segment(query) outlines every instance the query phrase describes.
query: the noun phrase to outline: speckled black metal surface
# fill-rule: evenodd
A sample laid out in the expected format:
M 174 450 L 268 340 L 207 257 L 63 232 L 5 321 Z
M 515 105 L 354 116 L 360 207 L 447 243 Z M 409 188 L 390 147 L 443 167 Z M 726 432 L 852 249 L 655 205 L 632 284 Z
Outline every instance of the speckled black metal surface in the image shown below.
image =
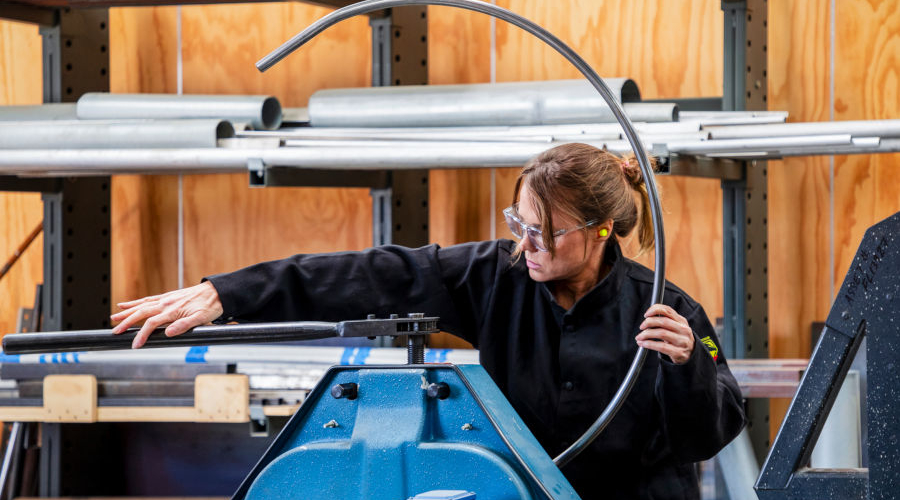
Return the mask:
M 868 499 L 873 500 L 900 499 L 900 373 L 897 355 L 900 351 L 900 212 L 871 227 L 865 234 L 826 322 L 826 326 L 764 466 L 756 487 L 759 499 L 815 498 Z M 870 336 L 867 345 L 868 370 L 869 470 L 819 471 L 806 468 L 812 448 L 864 334 Z

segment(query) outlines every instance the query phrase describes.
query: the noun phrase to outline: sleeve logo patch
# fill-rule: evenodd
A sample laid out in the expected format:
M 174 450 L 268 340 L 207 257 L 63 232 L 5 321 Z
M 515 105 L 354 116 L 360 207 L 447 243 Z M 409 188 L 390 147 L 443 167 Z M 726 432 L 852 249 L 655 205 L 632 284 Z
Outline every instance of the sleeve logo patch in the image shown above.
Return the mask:
M 711 338 L 708 336 L 701 339 L 701 342 L 705 345 L 714 361 L 717 360 L 719 350 L 717 346 Z

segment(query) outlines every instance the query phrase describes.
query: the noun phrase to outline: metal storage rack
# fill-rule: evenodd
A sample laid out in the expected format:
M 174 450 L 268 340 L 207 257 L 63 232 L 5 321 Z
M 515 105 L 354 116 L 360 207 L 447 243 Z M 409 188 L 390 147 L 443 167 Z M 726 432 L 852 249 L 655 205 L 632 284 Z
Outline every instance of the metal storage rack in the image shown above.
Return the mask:
M 110 295 L 110 177 L 31 179 L 0 175 L 0 190 L 41 192 L 44 202 L 44 250 L 43 329 L 54 330 L 107 327 Z M 741 161 L 684 156 L 670 163 L 669 174 L 721 178 L 723 194 L 724 275 L 725 311 L 723 341 L 728 355 L 735 358 L 768 358 L 767 243 L 767 167 L 765 161 Z M 109 91 L 108 10 L 109 6 L 168 5 L 171 1 L 139 0 L 23 0 L 16 2 L 0 1 L 0 17 L 39 24 L 43 42 L 44 102 L 73 102 L 86 91 Z M 307 170 L 293 174 L 279 185 L 372 188 L 376 242 L 417 246 L 428 242 L 428 170 L 390 170 L 351 177 L 340 172 Z M 683 110 L 757 110 L 766 108 L 766 3 L 762 0 L 721 1 L 725 19 L 725 79 L 722 99 L 676 99 Z M 373 60 L 373 85 L 427 84 L 427 23 L 425 7 L 405 7 L 371 17 Z M 751 432 L 760 458 L 768 448 L 768 405 L 766 400 L 750 400 Z M 75 296 L 83 289 L 94 290 L 95 302 L 73 306 Z M 353 2 L 346 0 L 305 0 L 310 3 L 340 8 Z M 202 0 L 189 0 L 181 4 L 224 3 Z

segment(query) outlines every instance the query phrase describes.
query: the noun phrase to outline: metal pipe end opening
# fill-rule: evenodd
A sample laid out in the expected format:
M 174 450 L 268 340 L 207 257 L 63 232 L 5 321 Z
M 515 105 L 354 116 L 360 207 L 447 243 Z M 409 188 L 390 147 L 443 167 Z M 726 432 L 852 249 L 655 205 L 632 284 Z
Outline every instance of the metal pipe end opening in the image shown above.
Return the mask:
M 230 121 L 224 120 L 218 123 L 216 127 L 216 139 L 227 139 L 235 137 L 236 133 L 233 125 Z
M 263 102 L 261 118 L 264 129 L 269 130 L 273 130 L 278 129 L 281 125 L 283 117 L 281 106 L 277 98 L 269 96 Z
M 641 97 L 639 89 L 635 81 L 629 78 L 624 80 L 624 82 L 621 88 L 621 103 L 637 102 L 641 102 Z

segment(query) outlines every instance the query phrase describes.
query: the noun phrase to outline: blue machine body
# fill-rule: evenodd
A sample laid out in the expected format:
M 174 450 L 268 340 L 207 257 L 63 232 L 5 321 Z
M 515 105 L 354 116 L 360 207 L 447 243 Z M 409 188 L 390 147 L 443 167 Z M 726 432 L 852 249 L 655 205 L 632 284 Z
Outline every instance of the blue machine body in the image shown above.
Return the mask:
M 479 500 L 549 499 L 578 499 L 577 494 L 480 365 L 425 365 L 393 366 L 339 366 L 330 369 L 288 423 L 234 495 L 235 500 L 290 499 L 321 500 L 404 500 L 433 490 L 456 490 L 474 493 Z M 356 395 L 336 398 L 330 389 L 339 384 L 356 384 Z M 438 382 L 450 388 L 444 399 L 427 395 L 427 387 Z

